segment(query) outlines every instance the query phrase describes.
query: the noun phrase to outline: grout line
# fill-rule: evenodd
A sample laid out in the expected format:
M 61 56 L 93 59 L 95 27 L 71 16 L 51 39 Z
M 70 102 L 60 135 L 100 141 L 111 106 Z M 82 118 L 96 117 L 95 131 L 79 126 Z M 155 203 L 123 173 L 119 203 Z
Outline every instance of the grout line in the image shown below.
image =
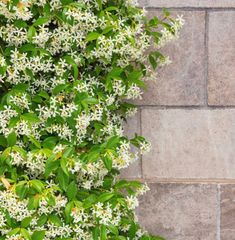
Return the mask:
M 201 110 L 215 110 L 220 109 L 224 110 L 229 109 L 235 109 L 235 105 L 221 106 L 215 106 L 207 105 L 209 106 L 201 105 L 197 105 L 199 106 L 193 105 L 148 105 L 142 104 L 144 105 L 136 105 L 136 107 L 141 109 L 146 108 L 160 109 L 184 109 Z
M 140 107 L 139 112 L 139 116 L 140 130 L 140 135 L 142 136 L 143 135 L 142 126 L 142 110 Z M 140 155 L 140 159 L 141 171 L 141 177 L 143 178 L 144 177 L 143 174 L 143 155 Z
M 226 11 L 235 11 L 235 7 L 148 7 L 148 6 L 144 8 L 148 11 L 161 10 L 164 8 L 168 10 L 172 10 L 175 11 L 173 10 L 182 11 L 207 11 L 211 12 Z M 143 5 L 142 7 L 144 7 Z
M 205 13 L 205 104 L 208 108 L 208 100 L 209 102 L 208 93 L 208 84 L 209 68 L 209 50 L 208 46 L 209 40 L 209 14 L 207 10 Z
M 220 186 L 218 183 L 217 188 L 217 238 L 215 239 L 220 240 L 221 240 L 221 231 L 220 233 L 221 229 L 221 195 Z
M 221 184 L 219 185 L 228 184 L 235 184 L 235 179 L 211 179 L 201 178 L 197 179 L 189 178 L 182 179 L 176 178 L 131 178 L 125 177 L 126 180 L 130 180 L 151 183 L 170 183 L 189 184 Z

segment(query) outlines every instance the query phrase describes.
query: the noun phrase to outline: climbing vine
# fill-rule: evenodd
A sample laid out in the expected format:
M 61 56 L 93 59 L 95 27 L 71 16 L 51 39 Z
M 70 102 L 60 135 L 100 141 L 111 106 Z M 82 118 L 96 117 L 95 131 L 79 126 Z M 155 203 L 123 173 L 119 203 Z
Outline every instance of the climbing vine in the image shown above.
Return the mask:
M 141 93 L 147 79 L 151 78 L 156 69 L 168 63 L 169 59 L 160 53 L 158 49 L 177 36 L 183 22 L 182 17 L 172 19 L 166 10 L 161 17 L 147 18 L 143 9 L 137 7 L 136 3 L 129 0 L 0 0 L 0 151 L 0 239 L 17 240 L 43 240 L 61 239 L 91 240 L 160 239 L 162 238 L 149 236 L 138 224 L 133 210 L 138 206 L 137 196 L 148 190 L 147 186 L 136 181 L 129 181 L 118 178 L 120 170 L 129 166 L 139 155 L 129 150 L 132 145 L 139 149 L 141 155 L 151 146 L 142 136 L 136 135 L 132 140 L 123 134 L 123 122 L 136 112 L 136 107 L 127 100 L 141 97 Z

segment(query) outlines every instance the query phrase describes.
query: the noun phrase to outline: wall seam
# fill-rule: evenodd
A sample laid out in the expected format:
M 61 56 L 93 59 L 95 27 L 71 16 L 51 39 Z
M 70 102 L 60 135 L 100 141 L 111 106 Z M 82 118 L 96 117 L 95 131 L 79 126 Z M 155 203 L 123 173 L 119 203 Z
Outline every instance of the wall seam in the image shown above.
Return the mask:
M 174 11 L 174 10 L 179 11 L 206 11 L 210 12 L 223 11 L 235 11 L 235 7 L 213 7 L 215 8 L 211 7 L 166 7 L 165 9 L 171 10 Z M 145 7 L 146 10 L 149 11 L 161 10 L 165 7 Z
M 139 108 L 139 116 L 140 130 L 140 135 L 142 136 L 143 135 L 142 126 L 142 108 Z M 144 156 L 140 155 L 140 159 L 141 169 L 141 174 L 142 180 L 144 178 L 143 165 L 143 157 Z
M 220 184 L 218 184 L 217 187 L 217 240 L 221 240 L 221 195 Z
M 208 108 L 209 103 L 207 102 L 209 101 L 208 94 L 208 84 L 209 68 L 209 46 L 208 48 L 209 40 L 209 14 L 207 10 L 205 13 L 205 104 Z
M 140 181 L 142 182 L 145 181 L 149 183 L 170 183 L 195 184 L 225 184 L 229 185 L 230 184 L 234 185 L 235 183 L 235 179 L 221 179 L 203 178 L 198 179 L 194 178 L 188 178 L 182 179 L 184 178 L 179 179 L 173 178 L 161 178 L 157 177 L 151 178 L 145 178 L 125 177 L 125 179 Z
M 161 109 L 190 109 L 205 110 L 210 110 L 225 109 L 223 110 L 230 109 L 235 109 L 235 105 L 221 106 L 214 106 L 210 105 L 208 106 L 202 105 L 198 106 L 192 105 L 167 105 L 137 105 L 137 108 L 144 108 Z

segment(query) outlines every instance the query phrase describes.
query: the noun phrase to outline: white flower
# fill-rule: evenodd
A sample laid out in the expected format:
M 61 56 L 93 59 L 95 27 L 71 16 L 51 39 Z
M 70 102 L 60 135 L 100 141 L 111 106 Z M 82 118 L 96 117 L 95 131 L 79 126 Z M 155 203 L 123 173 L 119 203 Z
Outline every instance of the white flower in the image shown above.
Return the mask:
M 140 150 L 141 154 L 143 154 L 149 152 L 151 149 L 151 143 L 146 141 L 144 141 L 140 143 Z
M 139 206 L 139 202 L 136 196 L 127 196 L 126 200 L 128 207 L 128 208 L 133 210 L 137 207 Z

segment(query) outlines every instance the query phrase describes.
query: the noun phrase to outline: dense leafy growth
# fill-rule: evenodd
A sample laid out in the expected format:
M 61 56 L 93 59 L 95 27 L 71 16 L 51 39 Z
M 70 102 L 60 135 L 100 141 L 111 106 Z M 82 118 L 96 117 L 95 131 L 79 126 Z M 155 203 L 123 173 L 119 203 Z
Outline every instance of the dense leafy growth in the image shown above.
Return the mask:
M 122 180 L 118 178 L 120 170 L 126 167 L 138 157 L 130 151 L 131 144 L 138 148 L 141 154 L 149 148 L 148 142 L 141 136 L 136 135 L 132 140 L 123 135 L 123 121 L 137 109 L 125 100 L 141 97 L 141 88 L 145 87 L 144 80 L 150 77 L 156 68 L 169 62 L 158 50 L 145 54 L 152 44 L 157 49 L 176 36 L 183 22 L 181 18 L 173 20 L 166 11 L 162 19 L 155 17 L 149 21 L 145 16 L 144 11 L 128 0 L 1 0 L 0 5 L 0 148 L 0 239 L 17 240 L 67 239 L 82 240 L 126 240 L 136 239 L 149 240 L 162 238 L 149 236 L 138 224 L 133 210 L 138 204 L 137 196 L 145 192 L 148 188 L 139 182 Z

